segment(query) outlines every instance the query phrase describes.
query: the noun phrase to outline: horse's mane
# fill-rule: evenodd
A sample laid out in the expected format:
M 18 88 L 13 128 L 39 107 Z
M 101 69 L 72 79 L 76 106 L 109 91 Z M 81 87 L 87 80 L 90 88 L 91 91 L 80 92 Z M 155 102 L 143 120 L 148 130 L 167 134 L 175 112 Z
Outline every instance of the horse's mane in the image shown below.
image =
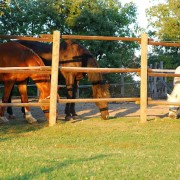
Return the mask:
M 61 50 L 66 51 L 68 51 L 68 48 L 70 48 L 72 49 L 74 45 L 77 48 L 76 51 L 78 55 L 73 57 L 74 61 L 78 61 L 78 60 L 82 62 L 82 67 L 98 68 L 99 67 L 96 59 L 89 50 L 86 49 L 86 48 L 75 41 L 73 40 L 66 40 L 62 42 L 60 48 L 61 46 Z M 103 81 L 103 78 L 101 73 L 84 73 L 84 75 L 87 74 L 88 78 L 88 80 L 92 82 L 93 83 L 99 82 Z M 63 62 L 65 63 L 68 61 Z

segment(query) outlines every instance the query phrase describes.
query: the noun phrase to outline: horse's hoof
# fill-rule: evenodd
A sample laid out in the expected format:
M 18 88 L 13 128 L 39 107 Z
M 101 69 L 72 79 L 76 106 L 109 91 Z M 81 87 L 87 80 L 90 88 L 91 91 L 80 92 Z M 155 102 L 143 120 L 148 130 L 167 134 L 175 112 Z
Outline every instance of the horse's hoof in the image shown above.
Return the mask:
M 9 115 L 9 119 L 16 119 L 16 117 L 13 113 L 12 115 Z
M 73 120 L 75 120 L 79 119 L 79 116 L 76 114 L 72 116 Z
M 9 122 L 9 121 L 5 116 L 1 116 L 3 117 L 0 117 L 0 123 L 3 123 L 8 124 Z
M 26 121 L 30 124 L 38 123 L 37 122 L 37 120 L 35 118 L 31 117 L 26 117 Z
M 71 116 L 66 116 L 65 119 L 65 121 L 68 121 L 73 120 L 73 117 Z

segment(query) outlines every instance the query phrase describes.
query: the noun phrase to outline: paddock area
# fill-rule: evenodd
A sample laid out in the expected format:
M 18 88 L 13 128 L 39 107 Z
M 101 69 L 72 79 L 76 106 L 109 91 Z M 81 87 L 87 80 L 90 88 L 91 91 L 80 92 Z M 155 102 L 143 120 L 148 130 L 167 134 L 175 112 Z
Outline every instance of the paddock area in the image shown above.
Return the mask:
M 120 102 L 118 103 L 109 103 L 109 106 L 110 120 L 117 118 L 124 117 L 140 118 L 140 111 L 139 104 L 135 104 L 134 102 Z M 89 120 L 87 119 L 95 117 L 99 118 L 100 117 L 100 113 L 98 108 L 96 107 L 95 103 L 76 103 L 76 111 L 80 117 L 81 118 L 74 121 Z M 168 118 L 168 106 L 166 105 L 160 105 L 162 106 L 154 105 L 149 105 L 147 111 L 147 120 L 154 120 L 157 118 Z M 41 107 L 31 107 L 32 114 L 33 114 L 35 118 L 37 118 L 39 122 L 44 122 L 45 120 L 44 114 L 40 108 Z M 58 111 L 59 115 L 58 117 L 58 121 L 63 121 L 65 116 L 64 112 L 65 104 L 60 104 L 59 102 L 58 107 Z M 24 121 L 23 115 L 21 112 L 21 107 L 13 107 L 14 112 L 16 116 L 16 120 Z M 37 101 L 37 99 L 32 98 L 28 101 L 32 102 Z M 20 99 L 13 99 L 13 102 L 20 102 Z M 8 117 L 8 114 L 5 115 Z

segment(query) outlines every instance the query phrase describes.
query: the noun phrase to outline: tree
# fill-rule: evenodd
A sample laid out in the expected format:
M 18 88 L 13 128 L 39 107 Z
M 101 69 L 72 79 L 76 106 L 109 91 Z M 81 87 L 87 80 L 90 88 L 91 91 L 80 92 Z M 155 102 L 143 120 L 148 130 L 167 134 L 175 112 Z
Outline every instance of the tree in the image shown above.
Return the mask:
M 153 38 L 157 38 L 162 41 L 180 41 L 180 1 L 178 0 L 166 0 L 166 3 L 162 4 L 158 4 L 148 9 L 147 12 L 149 25 L 153 27 L 153 30 L 149 32 L 149 35 Z M 164 63 L 164 67 L 167 68 L 171 68 L 175 69 L 176 67 L 180 65 L 179 56 L 180 58 L 180 48 L 178 47 L 158 47 L 154 46 L 152 49 L 152 53 L 149 56 L 149 63 L 151 63 L 163 61 Z
M 147 10 L 148 20 L 150 23 L 148 24 L 154 28 L 155 28 L 156 34 L 160 40 L 166 40 L 179 41 L 180 39 L 180 1 L 178 0 L 166 0 L 166 3 L 164 4 L 160 4 L 153 6 Z
M 77 7 L 73 7 L 73 9 L 70 14 L 68 19 L 70 28 L 73 34 L 93 35 L 110 36 L 122 36 L 120 37 L 128 36 L 130 37 L 135 35 L 137 29 L 138 31 L 138 27 L 136 23 L 136 9 L 135 5 L 131 3 L 127 4 L 123 7 L 121 5 L 118 0 L 109 0 L 107 1 L 86 1 L 86 3 L 77 6 L 81 6 L 81 11 L 77 17 L 73 19 L 73 16 L 76 16 L 76 11 Z M 137 67 L 139 62 L 136 58 L 136 61 L 133 61 L 134 57 L 135 50 L 139 47 L 135 42 L 129 43 L 125 42 L 113 41 L 83 41 L 82 43 L 95 55 L 98 60 L 100 67 Z M 108 79 L 112 82 L 118 82 L 120 79 L 120 74 L 112 74 L 105 78 Z

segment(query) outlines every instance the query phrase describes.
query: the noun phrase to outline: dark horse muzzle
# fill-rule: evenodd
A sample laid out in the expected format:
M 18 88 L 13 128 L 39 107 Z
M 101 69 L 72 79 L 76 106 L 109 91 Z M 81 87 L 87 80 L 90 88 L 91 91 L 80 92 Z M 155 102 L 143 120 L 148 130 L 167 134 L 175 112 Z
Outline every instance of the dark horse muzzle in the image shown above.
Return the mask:
M 101 115 L 102 119 L 107 120 L 109 119 L 109 116 L 108 107 L 104 108 L 100 108 Z

